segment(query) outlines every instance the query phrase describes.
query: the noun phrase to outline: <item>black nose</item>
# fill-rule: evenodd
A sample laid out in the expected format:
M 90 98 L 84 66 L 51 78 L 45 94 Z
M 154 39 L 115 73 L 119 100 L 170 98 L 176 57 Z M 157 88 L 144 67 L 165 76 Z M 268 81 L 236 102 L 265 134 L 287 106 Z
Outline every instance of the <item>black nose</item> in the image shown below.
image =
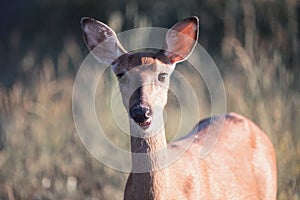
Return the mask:
M 149 106 L 143 105 L 135 105 L 131 107 L 130 112 L 130 116 L 135 122 L 140 123 L 147 121 L 151 116 L 151 110 Z

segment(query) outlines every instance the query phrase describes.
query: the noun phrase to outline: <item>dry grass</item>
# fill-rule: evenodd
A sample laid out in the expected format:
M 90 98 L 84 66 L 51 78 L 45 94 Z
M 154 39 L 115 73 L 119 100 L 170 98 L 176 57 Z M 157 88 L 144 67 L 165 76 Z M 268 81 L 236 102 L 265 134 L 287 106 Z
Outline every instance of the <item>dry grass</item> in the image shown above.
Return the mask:
M 74 39 L 67 38 L 63 49 L 58 58 L 58 63 L 54 64 L 54 58 L 46 58 L 40 63 L 36 62 L 35 51 L 28 50 L 19 66 L 28 73 L 30 80 L 26 82 L 19 81 L 15 83 L 11 89 L 0 88 L 0 184 L 0 199 L 121 199 L 125 182 L 127 175 L 111 169 L 100 164 L 89 154 L 81 143 L 76 133 L 72 116 L 71 105 L 71 99 L 74 77 L 65 72 L 70 61 L 73 66 L 79 66 L 84 56 Z M 282 55 L 282 48 L 272 45 L 276 40 L 270 42 L 270 46 L 259 48 L 261 42 L 255 34 L 255 27 L 250 28 L 245 31 L 245 42 L 241 42 L 231 31 L 225 32 L 223 41 L 222 50 L 224 64 L 221 69 L 227 96 L 227 110 L 240 113 L 250 118 L 258 124 L 267 132 L 275 147 L 277 155 L 278 171 L 278 199 L 300 199 L 300 140 L 299 136 L 300 128 L 300 94 L 296 87 L 291 87 L 298 79 L 288 67 Z M 128 148 L 128 143 L 118 137 L 118 130 L 111 130 L 107 136 L 115 143 Z M 209 102 L 203 94 L 199 94 L 201 101 L 200 109 L 205 117 L 209 114 Z M 179 115 L 178 110 L 173 118 L 168 116 L 167 129 L 173 133 L 177 129 L 170 125 Z M 226 14 L 228 24 L 225 24 L 225 30 L 235 30 L 230 19 L 230 14 Z M 104 93 L 99 86 L 97 95 L 97 99 L 103 99 Z M 99 115 L 104 116 L 110 112 L 103 109 Z M 199 85 L 204 94 L 206 90 L 200 80 Z M 173 108 L 170 104 L 168 109 L 172 111 L 177 105 L 174 100 Z M 111 119 L 106 125 L 108 129 L 112 126 L 113 122 Z M 62 77 L 55 76 L 55 68 Z M 38 71 L 31 70 L 36 68 L 43 69 Z M 191 76 L 187 70 L 186 77 Z M 104 92 L 109 93 L 109 89 Z M 244 5 L 246 9 L 248 5 Z
M 95 198 L 108 199 L 117 199 L 121 198 L 126 175 L 108 168 L 100 164 L 87 153 L 76 134 L 72 118 L 71 107 L 71 97 L 73 78 L 67 76 L 60 79 L 54 78 L 54 69 L 51 60 L 47 59 L 43 64 L 43 70 L 32 81 L 30 87 L 23 86 L 21 82 L 16 82 L 10 91 L 2 87 L 1 92 L 1 135 L 4 146 L 0 154 L 0 191 L 1 199 L 91 199 Z M 233 48 L 236 55 L 237 63 L 230 72 L 226 70 L 223 74 L 228 100 L 228 110 L 244 114 L 255 121 L 267 132 L 275 147 L 277 153 L 279 178 L 278 183 L 278 199 L 299 199 L 299 185 L 300 169 L 299 165 L 300 151 L 299 139 L 296 133 L 299 129 L 298 121 L 300 120 L 299 107 L 299 94 L 288 87 L 291 74 L 282 67 L 279 79 L 266 66 L 276 65 L 280 66 L 285 63 L 276 63 L 280 59 L 278 54 L 261 61 L 254 67 L 250 67 L 251 63 L 245 64 L 240 61 L 248 59 L 245 51 L 241 45 L 235 44 Z M 118 138 L 117 131 L 111 131 L 111 135 L 107 135 L 116 143 L 123 143 Z M 204 101 L 200 110 L 209 107 L 209 103 Z M 101 99 L 101 91 L 97 98 Z M 169 130 L 174 133 L 170 125 Z M 208 110 L 202 115 L 207 115 Z

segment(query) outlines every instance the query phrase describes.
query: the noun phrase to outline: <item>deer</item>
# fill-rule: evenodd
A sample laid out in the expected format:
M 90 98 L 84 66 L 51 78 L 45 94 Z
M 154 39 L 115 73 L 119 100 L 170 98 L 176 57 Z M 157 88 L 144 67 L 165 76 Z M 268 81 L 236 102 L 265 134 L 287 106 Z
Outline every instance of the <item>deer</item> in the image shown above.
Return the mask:
M 276 161 L 274 148 L 266 133 L 253 122 L 245 117 L 236 113 L 228 113 L 210 117 L 202 120 L 184 137 L 168 144 L 166 140 L 163 117 L 163 111 L 167 103 L 170 77 L 177 63 L 185 61 L 191 54 L 198 40 L 199 24 L 199 18 L 194 16 L 179 21 L 167 31 L 165 38 L 165 48 L 155 51 L 147 51 L 127 52 L 119 41 L 116 34 L 108 25 L 89 17 L 82 17 L 81 22 L 84 42 L 98 62 L 110 65 L 117 78 L 123 102 L 128 115 L 130 127 L 130 145 L 132 157 L 132 169 L 144 167 L 148 170 L 138 172 L 133 170 L 129 175 L 125 186 L 124 199 L 129 200 L 153 199 L 158 200 L 191 199 L 226 199 L 235 200 L 256 199 L 269 200 L 276 199 L 277 187 Z M 223 124 L 220 136 L 213 149 L 204 158 L 200 158 L 199 152 L 205 145 L 204 139 L 207 134 L 211 134 L 208 129 L 213 130 L 218 129 L 221 123 Z M 184 153 L 174 162 L 164 167 L 161 167 L 169 157 L 184 149 Z M 186 150 L 187 141 L 191 144 Z M 146 156 L 138 157 L 139 153 Z M 155 155 L 160 152 L 159 156 Z

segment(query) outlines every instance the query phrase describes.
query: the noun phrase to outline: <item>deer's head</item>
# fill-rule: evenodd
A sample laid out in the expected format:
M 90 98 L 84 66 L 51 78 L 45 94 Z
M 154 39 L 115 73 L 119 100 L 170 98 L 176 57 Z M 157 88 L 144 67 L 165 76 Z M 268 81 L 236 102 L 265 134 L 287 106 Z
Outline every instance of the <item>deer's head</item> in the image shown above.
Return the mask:
M 160 50 L 155 53 L 151 52 L 138 52 L 132 53 L 125 50 L 119 42 L 115 33 L 110 27 L 100 22 L 90 18 L 83 18 L 81 22 L 85 43 L 98 61 L 106 64 L 111 65 L 112 69 L 119 80 L 119 85 L 124 105 L 132 121 L 139 127 L 144 130 L 153 128 L 155 121 L 159 121 L 162 117 L 163 109 L 167 102 L 167 98 L 170 76 L 175 67 L 176 63 L 184 61 L 191 53 L 195 47 L 198 36 L 198 29 L 199 23 L 197 17 L 190 17 L 179 22 L 169 29 L 166 35 L 164 50 Z

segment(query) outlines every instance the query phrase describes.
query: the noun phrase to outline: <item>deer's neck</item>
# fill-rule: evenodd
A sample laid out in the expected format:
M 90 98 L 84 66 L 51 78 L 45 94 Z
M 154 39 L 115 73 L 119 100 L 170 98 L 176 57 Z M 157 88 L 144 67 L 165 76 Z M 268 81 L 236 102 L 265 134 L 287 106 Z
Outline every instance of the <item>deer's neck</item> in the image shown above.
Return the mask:
M 166 149 L 167 145 L 165 135 L 164 130 L 161 130 L 160 132 L 153 134 L 151 135 L 153 136 L 143 137 L 135 137 L 140 133 L 134 134 L 136 136 L 131 136 L 131 149 L 132 153 L 138 153 L 151 154 L 161 152 Z M 142 135 L 142 133 L 139 134 Z
M 131 136 L 132 166 L 133 164 L 132 183 L 134 189 L 141 198 L 136 199 L 143 199 L 146 197 L 150 197 L 150 199 L 163 199 L 160 197 L 167 196 L 169 181 L 169 173 L 166 167 L 161 168 L 166 165 L 167 161 L 167 144 L 164 130 L 162 127 L 161 130 L 149 137 L 137 137 Z M 135 131 L 139 130 L 131 126 L 131 131 Z M 138 135 L 136 131 L 135 133 L 131 135 Z M 139 173 L 133 173 L 135 172 L 141 172 Z

